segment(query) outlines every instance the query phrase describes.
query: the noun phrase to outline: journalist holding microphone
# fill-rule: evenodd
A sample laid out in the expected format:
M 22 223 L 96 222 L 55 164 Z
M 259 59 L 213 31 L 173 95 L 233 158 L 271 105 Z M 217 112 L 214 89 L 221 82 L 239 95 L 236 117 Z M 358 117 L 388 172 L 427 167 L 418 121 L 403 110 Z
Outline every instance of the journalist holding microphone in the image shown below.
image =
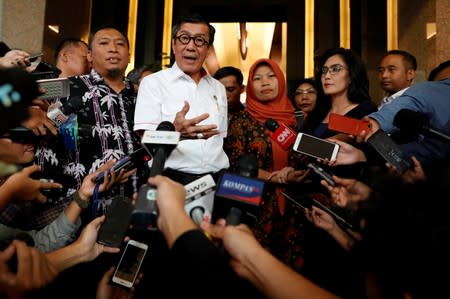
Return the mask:
M 157 203 L 159 211 L 158 226 L 165 238 L 178 267 L 173 273 L 181 279 L 176 279 L 178 289 L 186 284 L 185 294 L 191 292 L 198 298 L 232 298 L 230 296 L 242 298 L 244 292 L 252 298 L 339 298 L 319 287 L 302 276 L 296 273 L 273 256 L 260 245 L 246 225 L 230 226 L 224 226 L 224 219 L 219 220 L 217 225 L 202 223 L 203 233 L 185 212 L 184 207 L 185 190 L 183 186 L 164 176 L 158 176 L 149 178 L 149 183 L 157 187 Z M 230 260 L 225 258 L 211 240 L 211 236 L 221 239 L 230 256 Z M 243 282 L 239 277 L 251 282 L 256 289 L 248 285 L 242 289 Z M 201 288 L 192 288 L 194 278 L 197 282 L 201 280 Z

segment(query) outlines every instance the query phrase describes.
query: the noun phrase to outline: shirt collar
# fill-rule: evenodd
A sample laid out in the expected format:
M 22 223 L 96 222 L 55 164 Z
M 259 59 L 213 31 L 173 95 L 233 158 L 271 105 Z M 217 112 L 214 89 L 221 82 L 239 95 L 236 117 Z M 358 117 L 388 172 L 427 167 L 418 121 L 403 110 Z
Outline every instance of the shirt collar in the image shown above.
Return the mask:
M 192 80 L 190 76 L 184 73 L 178 66 L 176 62 L 174 62 L 174 63 L 170 69 L 170 78 L 168 79 L 172 80 L 172 81 L 183 77 L 187 79 Z M 206 69 L 202 67 L 201 72 L 202 76 L 202 80 L 204 77 L 205 79 L 209 77 L 209 74 Z
M 91 80 L 94 84 L 102 84 L 110 86 L 108 84 L 100 74 L 93 68 L 92 68 L 89 75 Z M 134 88 L 131 82 L 128 78 L 124 77 L 123 80 L 125 84 L 125 90 L 127 91 L 132 90 L 130 91 L 134 92 Z
M 390 96 L 393 99 L 395 99 L 402 95 L 409 87 L 409 86 L 395 93 Z

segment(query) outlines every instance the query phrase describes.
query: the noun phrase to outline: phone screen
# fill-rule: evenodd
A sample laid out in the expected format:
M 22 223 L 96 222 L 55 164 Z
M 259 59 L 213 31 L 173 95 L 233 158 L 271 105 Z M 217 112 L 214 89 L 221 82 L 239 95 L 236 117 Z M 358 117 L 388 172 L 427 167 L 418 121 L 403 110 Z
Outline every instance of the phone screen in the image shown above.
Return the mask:
M 297 138 L 296 142 L 294 146 L 294 150 L 311 156 L 316 158 L 323 159 L 334 160 L 337 153 L 337 149 L 338 145 L 334 143 L 318 138 L 305 134 L 299 134 Z
M 113 282 L 121 284 L 126 286 L 131 287 L 134 283 L 147 250 L 147 245 L 142 243 L 134 244 L 135 241 L 130 240 L 126 247 L 118 265 L 113 278 Z
M 101 244 L 113 247 L 119 247 L 122 242 L 130 223 L 133 206 L 130 199 L 119 195 L 116 195 L 112 200 L 112 202 L 108 209 L 106 213 L 106 217 L 105 221 L 100 227 L 98 234 L 97 242 Z

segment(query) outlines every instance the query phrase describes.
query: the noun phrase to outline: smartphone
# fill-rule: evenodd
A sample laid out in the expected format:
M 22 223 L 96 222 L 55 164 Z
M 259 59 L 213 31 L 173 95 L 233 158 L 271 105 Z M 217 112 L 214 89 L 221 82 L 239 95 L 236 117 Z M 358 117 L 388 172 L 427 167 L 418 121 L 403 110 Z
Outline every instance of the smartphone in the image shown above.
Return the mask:
M 31 62 L 32 62 L 36 61 L 39 57 L 43 56 L 44 53 L 40 52 L 41 53 L 38 53 L 30 55 L 29 60 Z
M 70 96 L 70 80 L 67 78 L 53 78 L 51 79 L 44 79 L 38 80 L 36 81 L 40 87 L 44 88 L 45 89 L 45 93 L 40 96 L 40 98 L 45 99 L 61 98 Z
M 357 136 L 363 131 L 370 132 L 370 122 L 367 120 L 362 120 L 353 118 L 335 113 L 331 113 L 329 116 L 328 127 L 331 130 L 339 132 L 348 134 L 353 136 Z
M 312 157 L 317 158 L 322 160 L 327 159 L 331 161 L 335 160 L 339 149 L 339 145 L 330 141 L 312 136 L 304 133 L 298 133 L 293 149 L 298 152 L 308 155 Z
M 148 249 L 148 245 L 134 240 L 129 240 L 125 248 L 112 278 L 112 282 L 128 288 L 130 288 L 133 286 L 145 256 Z
M 280 192 L 289 200 L 300 207 L 306 210 L 311 210 L 313 205 L 323 210 L 332 216 L 336 222 L 348 229 L 357 230 L 357 229 L 353 224 L 348 221 L 331 209 L 315 199 L 305 195 L 303 195 L 300 197 L 295 197 L 290 195 L 285 192 Z
M 120 247 L 121 244 L 124 238 L 129 226 L 133 209 L 132 200 L 124 196 L 116 195 L 112 200 L 112 202 L 108 209 L 106 213 L 106 218 L 100 227 L 98 234 L 97 242 L 104 245 L 112 247 Z
M 379 153 L 386 161 L 392 165 L 401 173 L 412 167 L 412 163 L 410 160 L 406 160 L 402 151 L 399 147 L 384 131 L 380 129 L 373 134 L 368 138 L 367 143 Z
M 320 178 L 325 180 L 329 185 L 334 186 L 336 185 L 336 183 L 332 177 L 332 174 L 325 171 L 323 168 L 318 165 L 314 163 L 310 163 L 306 166 L 309 168 L 313 170 Z
M 76 188 L 77 182 L 73 176 L 62 173 L 56 172 L 51 173 L 49 172 L 44 172 L 38 171 L 31 174 L 30 176 L 32 179 L 39 180 L 43 182 L 49 182 L 53 183 L 54 182 L 59 183 L 64 187 L 60 189 L 59 188 L 47 189 L 41 189 L 40 192 L 44 195 L 49 198 L 56 199 L 66 194 L 69 188 Z
M 114 164 L 113 168 L 116 174 L 119 174 L 120 170 L 125 169 L 125 170 L 129 170 L 135 167 L 139 164 L 143 164 L 151 159 L 150 155 L 149 155 L 145 149 L 145 148 L 141 147 L 129 155 L 122 158 Z M 95 180 L 96 183 L 102 183 L 104 179 L 104 172 L 98 174 Z

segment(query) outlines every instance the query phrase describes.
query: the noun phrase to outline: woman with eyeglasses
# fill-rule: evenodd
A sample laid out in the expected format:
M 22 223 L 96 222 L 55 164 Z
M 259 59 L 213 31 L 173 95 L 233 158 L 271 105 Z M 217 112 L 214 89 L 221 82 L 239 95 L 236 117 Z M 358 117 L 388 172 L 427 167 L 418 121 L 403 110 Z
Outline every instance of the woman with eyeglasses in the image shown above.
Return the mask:
M 299 83 L 297 88 L 293 94 L 293 101 L 296 108 L 301 110 L 305 113 L 308 114 L 315 108 L 317 100 L 317 91 L 316 84 L 313 78 L 303 78 Z
M 316 84 L 318 88 L 318 97 L 316 107 L 309 115 L 306 132 L 321 138 L 326 138 L 334 136 L 339 139 L 346 141 L 352 141 L 344 134 L 338 134 L 338 132 L 328 130 L 328 120 L 330 113 L 334 113 L 360 119 L 372 112 L 377 111 L 376 106 L 371 100 L 369 93 L 369 82 L 366 69 L 361 59 L 352 49 L 337 48 L 328 49 L 320 58 L 316 73 Z
M 341 48 L 333 48 L 326 51 L 319 59 L 315 77 L 318 90 L 318 96 L 316 106 L 309 114 L 304 128 L 304 132 L 320 138 L 332 138 L 355 144 L 350 136 L 328 129 L 329 114 L 333 113 L 359 119 L 377 110 L 376 106 L 371 100 L 369 94 L 369 82 L 366 69 L 360 57 L 353 50 Z M 308 246 L 305 252 L 306 260 L 304 273 L 329 290 L 346 298 L 360 298 L 364 293 L 364 284 L 361 280 L 361 270 L 344 249 L 349 250 L 357 241 L 360 236 L 352 230 L 341 228 L 323 209 L 315 208 L 308 218 L 312 223 L 305 231 L 305 242 Z M 319 201 L 326 206 L 333 209 L 334 207 L 328 193 L 320 183 L 320 178 L 312 176 L 312 183 L 308 185 L 303 183 L 296 189 L 305 190 L 306 195 Z M 361 175 L 364 165 L 350 165 L 331 167 L 323 165 L 323 169 L 340 177 L 361 179 Z M 345 210 L 339 210 L 339 214 L 350 223 L 357 224 L 357 220 L 354 215 Z M 333 226 L 333 230 L 325 228 Z M 347 248 L 341 244 L 348 244 Z

